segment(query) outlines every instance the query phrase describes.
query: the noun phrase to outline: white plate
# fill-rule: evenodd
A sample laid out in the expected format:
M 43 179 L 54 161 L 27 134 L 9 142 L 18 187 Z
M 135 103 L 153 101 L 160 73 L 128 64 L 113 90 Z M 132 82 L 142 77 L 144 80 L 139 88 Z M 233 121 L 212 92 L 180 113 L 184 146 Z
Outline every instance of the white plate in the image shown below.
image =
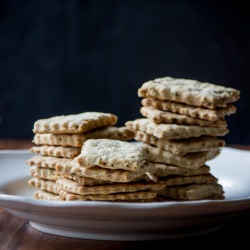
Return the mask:
M 179 237 L 196 235 L 206 233 L 216 230 L 222 227 L 223 223 L 240 215 L 250 212 L 250 151 L 246 151 L 235 149 L 225 147 L 217 158 L 208 162 L 212 172 L 223 186 L 225 191 L 225 200 L 210 200 L 175 202 L 133 203 L 113 202 L 77 201 L 40 201 L 32 198 L 33 190 L 27 185 L 27 181 L 30 177 L 28 167 L 24 162 L 33 155 L 27 151 L 23 150 L 0 150 L 0 205 L 13 214 L 30 222 L 31 226 L 43 232 L 62 236 L 80 238 L 100 240 L 154 240 L 175 238 Z

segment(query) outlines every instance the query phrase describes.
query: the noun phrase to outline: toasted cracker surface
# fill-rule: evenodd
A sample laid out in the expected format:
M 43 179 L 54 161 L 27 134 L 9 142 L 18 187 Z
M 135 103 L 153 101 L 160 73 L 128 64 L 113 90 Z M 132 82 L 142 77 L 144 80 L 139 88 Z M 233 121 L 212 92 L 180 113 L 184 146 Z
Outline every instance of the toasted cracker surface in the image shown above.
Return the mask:
M 156 193 L 152 191 L 131 192 L 127 193 L 123 193 L 103 194 L 98 194 L 80 195 L 74 194 L 61 189 L 60 191 L 59 189 L 60 196 L 68 201 L 77 200 L 83 200 L 102 201 L 131 201 L 142 202 L 151 201 L 156 198 Z
M 165 188 L 165 184 L 163 182 L 159 183 L 149 182 L 144 182 L 122 183 L 118 183 L 102 185 L 88 187 L 80 185 L 78 182 L 71 180 L 67 178 L 61 178 L 56 181 L 56 183 L 57 187 L 64 190 L 72 193 L 84 195 L 89 194 L 105 194 L 130 192 L 145 191 L 151 191 L 160 190 L 164 188 Z
M 89 131 L 98 128 L 102 127 L 115 125 L 117 123 L 118 117 L 114 114 L 98 112 L 84 112 L 84 113 L 65 115 L 56 116 L 48 118 L 38 120 L 34 123 L 33 130 L 34 133 L 50 133 L 54 134 L 71 133 L 81 133 Z
M 40 154 L 44 156 L 50 156 L 66 158 L 72 159 L 73 158 L 80 154 L 81 150 L 81 148 L 72 147 L 54 146 L 48 146 L 44 145 L 46 146 L 35 146 L 31 147 L 30 151 L 35 154 Z
M 159 78 L 145 82 L 138 90 L 138 96 L 144 98 L 149 97 L 157 99 L 177 102 L 184 103 L 195 106 L 199 106 L 213 109 L 219 107 L 226 107 L 228 103 L 232 103 L 238 100 L 240 96 L 240 91 L 236 90 L 236 89 L 214 84 L 206 82 L 201 82 L 196 80 L 177 78 L 167 77 Z
M 227 122 L 225 118 L 221 118 L 215 121 L 203 120 L 198 118 L 194 118 L 190 116 L 164 111 L 157 109 L 149 107 L 141 107 L 140 110 L 141 114 L 145 117 L 148 118 L 154 122 L 157 123 L 177 124 L 196 125 L 204 127 L 223 127 L 221 126 L 227 127 Z
M 33 140 L 32 142 L 36 144 L 37 145 L 68 146 L 75 147 L 82 147 L 83 143 L 88 139 L 96 139 L 101 138 L 114 139 L 128 141 L 134 138 L 134 131 L 124 126 L 120 127 L 112 126 L 107 126 L 109 127 L 100 128 L 89 131 L 84 133 L 74 134 L 40 134 L 38 133 L 34 135 Z
M 140 131 L 136 131 L 135 138 L 136 141 L 143 142 L 148 144 L 153 145 L 161 149 L 166 150 L 178 155 L 184 155 L 190 153 L 196 152 L 207 151 L 215 149 L 219 149 L 225 146 L 225 140 L 222 139 L 217 137 L 211 136 L 203 136 L 192 138 L 179 139 L 175 139 L 169 140 L 164 138 L 160 139 L 154 136 Z
M 214 136 L 222 136 L 226 135 L 229 131 L 226 127 L 203 127 L 195 125 L 188 125 L 166 124 L 157 124 L 147 118 L 139 118 L 132 121 L 128 121 L 124 124 L 135 131 L 141 131 L 154 136 L 161 139 L 161 138 L 170 139 L 179 139 L 195 137 L 199 137 L 203 135 Z
M 198 168 L 203 165 L 208 161 L 215 158 L 216 157 L 220 154 L 220 150 L 213 150 L 200 152 L 185 154 L 187 155 L 178 155 L 174 154 L 169 151 L 163 150 L 157 147 L 149 145 L 150 144 L 143 143 L 143 146 L 147 148 L 148 152 L 147 161 L 154 162 L 170 164 L 186 168 L 193 169 Z
M 167 111 L 180 114 L 185 115 L 204 120 L 215 121 L 230 115 L 235 114 L 237 109 L 235 105 L 231 103 L 227 104 L 226 108 L 222 108 L 210 109 L 201 107 L 193 106 L 181 103 L 166 101 L 159 100 L 152 98 L 144 98 L 141 100 L 141 104 L 146 107 L 150 107 L 155 108 L 161 110 Z
M 130 171 L 136 171 L 140 169 L 143 165 L 145 161 L 147 150 L 143 146 L 130 142 L 108 139 L 88 139 L 83 145 L 81 152 L 81 154 L 73 159 L 72 164 L 79 165 L 96 165 L 100 166 L 104 168 L 115 169 L 122 169 Z

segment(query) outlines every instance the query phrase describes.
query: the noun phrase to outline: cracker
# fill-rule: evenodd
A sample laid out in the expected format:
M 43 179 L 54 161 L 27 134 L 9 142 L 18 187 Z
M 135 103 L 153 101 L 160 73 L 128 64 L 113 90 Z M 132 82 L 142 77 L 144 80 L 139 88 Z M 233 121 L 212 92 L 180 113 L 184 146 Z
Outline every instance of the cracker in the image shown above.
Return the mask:
M 148 118 L 154 122 L 158 124 L 161 123 L 173 124 L 196 125 L 204 127 L 222 127 L 222 126 L 226 127 L 227 125 L 225 118 L 220 118 L 219 120 L 215 121 L 203 120 L 198 118 L 194 118 L 189 116 L 170 112 L 164 111 L 157 109 L 149 107 L 141 107 L 140 110 L 141 114 L 145 117 Z
M 75 157 L 80 154 L 81 150 L 81 148 L 72 147 L 54 146 L 49 146 L 43 145 L 45 146 L 34 146 L 30 148 L 30 151 L 35 154 L 40 154 L 44 156 L 50 156 L 67 158 L 71 159 Z
M 26 164 L 30 166 L 34 166 L 34 165 L 38 167 L 49 168 L 56 169 L 57 165 L 58 166 L 64 167 L 71 166 L 71 159 L 55 157 L 51 156 L 49 156 L 35 155 L 26 161 Z
M 156 193 L 151 191 L 132 192 L 128 193 L 123 193 L 103 194 L 99 194 L 81 195 L 73 194 L 69 192 L 65 191 L 61 189 L 60 191 L 59 189 L 60 196 L 64 199 L 68 201 L 79 200 L 83 200 L 102 201 L 134 201 L 142 202 L 151 201 L 155 199 L 156 197 Z
M 135 138 L 133 138 L 137 141 L 142 142 L 153 145 L 161 149 L 166 150 L 178 155 L 184 155 L 190 153 L 219 149 L 225 146 L 225 140 L 222 139 L 217 137 L 209 136 L 203 136 L 192 138 L 179 139 L 175 139 L 169 140 L 164 138 L 160 139 L 154 136 L 140 131 L 136 131 Z
M 49 180 L 38 178 L 34 177 L 36 178 L 32 178 L 28 180 L 29 187 L 30 186 L 34 188 L 39 188 L 39 189 L 47 191 L 51 193 L 58 194 L 56 183 L 55 181 Z
M 57 194 L 51 193 L 47 191 L 43 190 L 37 190 L 39 191 L 35 191 L 33 196 L 35 199 L 42 200 L 57 201 L 63 201 L 66 199 Z
M 202 82 L 195 80 L 178 78 L 166 77 L 160 78 L 145 82 L 138 90 L 138 96 L 144 98 L 149 97 L 157 99 L 177 102 L 184 103 L 195 106 L 199 106 L 214 109 L 218 107 L 227 107 L 227 104 L 235 102 L 239 99 L 240 95 L 240 91 L 236 90 L 236 89 L 214 84 L 206 82 Z
M 92 165 L 85 166 L 80 164 L 69 166 L 63 167 L 65 166 L 57 166 L 56 170 L 60 175 L 67 176 L 73 176 L 77 175 L 78 176 L 87 177 L 100 180 L 116 182 L 129 182 L 135 179 L 136 178 L 143 176 L 145 173 L 153 171 L 155 166 L 146 162 L 145 162 L 143 166 L 137 171 L 129 171 L 121 169 L 113 169 L 103 168 L 98 166 Z
M 59 175 L 58 174 L 56 170 L 54 169 L 46 168 L 42 168 L 35 166 L 31 166 L 29 170 L 29 172 L 30 176 L 38 178 L 40 178 L 48 180 L 53 180 L 53 181 L 57 180 Z
M 191 200 L 212 199 L 224 199 L 224 193 L 223 188 L 219 183 L 213 184 L 193 184 L 189 185 L 177 186 L 167 187 L 164 191 L 160 191 L 157 195 L 177 200 Z
M 131 140 L 134 136 L 134 131 L 124 126 L 120 127 L 112 126 L 107 126 L 109 127 L 100 128 L 83 133 L 75 134 L 38 134 L 40 133 L 35 134 L 32 142 L 36 144 L 37 145 L 68 146 L 73 147 L 82 147 L 83 143 L 88 139 L 94 139 L 103 138 L 120 140 L 127 141 Z
M 139 118 L 132 121 L 128 121 L 124 124 L 135 131 L 141 131 L 154 136 L 161 139 L 164 138 L 169 140 L 170 139 L 181 139 L 185 138 L 198 137 L 203 135 L 214 136 L 222 136 L 226 135 L 229 131 L 226 127 L 203 127 L 195 125 L 189 125 L 167 124 L 157 124 L 147 118 Z
M 210 173 L 206 173 L 208 174 L 197 175 L 189 176 L 173 176 L 165 177 L 160 179 L 160 183 L 164 183 L 167 187 L 172 186 L 177 186 L 191 184 L 205 184 L 203 183 L 210 184 L 215 184 L 219 181 L 218 180 L 215 176 Z
M 206 161 L 212 160 L 220 154 L 220 150 L 213 150 L 200 152 L 192 153 L 184 155 L 176 155 L 168 151 L 160 149 L 160 148 L 143 143 L 142 145 L 147 148 L 148 152 L 147 161 L 153 162 L 170 164 L 186 168 L 192 169 L 199 168 L 199 167 L 204 165 Z
M 158 163 L 148 163 L 154 165 L 154 169 L 151 173 L 154 177 L 158 177 L 175 176 L 175 175 L 182 176 L 201 175 L 210 173 L 210 167 L 206 165 L 204 165 L 198 168 L 193 168 L 179 167 L 174 165 Z M 147 178 L 145 175 L 144 178 Z
M 96 165 L 100 166 L 104 168 L 115 169 L 122 169 L 130 171 L 138 171 L 143 165 L 145 161 L 147 150 L 143 146 L 130 142 L 122 141 L 118 140 L 104 139 L 88 139 L 83 145 L 81 152 L 81 154 L 74 158 L 71 165 Z
M 159 183 L 149 182 L 144 182 L 122 183 L 118 183 L 103 185 L 88 187 L 80 185 L 78 182 L 65 178 L 61 178 L 56 181 L 56 184 L 58 189 L 62 189 L 71 193 L 80 194 L 80 195 L 95 194 L 101 194 L 122 193 L 132 192 L 143 191 L 156 191 L 165 188 L 165 184 L 163 182 Z
M 72 176 L 72 179 L 78 182 L 80 185 L 88 187 L 102 185 L 107 184 L 111 184 L 115 182 L 108 180 L 106 180 L 96 179 L 88 177 L 81 176 L 77 175 L 73 175 L 75 176 Z M 67 177 L 69 178 L 68 175 Z
M 115 125 L 117 123 L 118 117 L 114 114 L 98 112 L 84 112 L 84 113 L 65 115 L 56 116 L 48 118 L 38 120 L 34 123 L 33 130 L 34 133 L 50 133 L 54 134 L 73 133 L 82 133 L 98 128 L 102 127 Z
M 230 115 L 235 114 L 237 109 L 235 105 L 231 103 L 227 104 L 228 105 L 224 108 L 208 109 L 206 108 L 193 106 L 185 104 L 168 101 L 156 100 L 158 99 L 150 98 L 144 98 L 141 100 L 141 104 L 146 107 L 150 107 L 155 108 L 160 110 L 169 111 L 171 112 L 189 116 L 196 118 L 203 119 L 203 120 L 216 121 L 220 119 Z

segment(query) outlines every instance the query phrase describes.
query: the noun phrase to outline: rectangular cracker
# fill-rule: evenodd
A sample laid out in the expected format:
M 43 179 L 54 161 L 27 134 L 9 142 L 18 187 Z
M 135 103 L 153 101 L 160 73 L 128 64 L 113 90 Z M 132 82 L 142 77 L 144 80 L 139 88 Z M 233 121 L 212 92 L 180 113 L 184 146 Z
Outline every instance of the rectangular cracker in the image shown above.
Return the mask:
M 195 125 L 188 125 L 166 124 L 157 124 L 147 118 L 139 118 L 132 121 L 128 121 L 124 124 L 135 131 L 141 131 L 154 136 L 158 138 L 163 139 L 164 138 L 169 140 L 172 139 L 179 139 L 195 137 L 199 137 L 203 135 L 212 136 L 223 136 L 230 132 L 229 131 L 226 127 L 202 127 Z
M 34 146 L 30 148 L 30 151 L 35 154 L 40 154 L 44 156 L 49 156 L 67 158 L 72 159 L 80 154 L 81 150 L 81 148 L 72 147 L 54 146 L 49 146 L 43 145 L 45 146 Z
M 157 147 L 149 145 L 150 144 L 143 143 L 142 145 L 147 148 L 148 152 L 148 154 L 147 161 L 161 163 L 169 164 L 174 165 L 185 168 L 194 169 L 204 165 L 207 161 L 211 160 L 218 156 L 220 154 L 220 150 L 213 150 L 200 152 L 192 153 L 184 155 L 178 155 L 174 154 L 169 151 L 163 150 Z
M 98 128 L 108 126 L 112 126 L 116 124 L 118 119 L 116 115 L 108 113 L 98 112 L 85 112 L 77 114 L 63 115 L 46 118 L 35 121 L 33 128 L 33 133 L 50 133 L 54 134 L 73 133 L 82 133 Z
M 225 119 L 226 118 L 219 118 L 221 119 L 215 121 L 203 120 L 198 118 L 194 118 L 190 116 L 175 113 L 164 111 L 157 109 L 149 107 L 144 107 L 144 106 L 139 109 L 141 113 L 144 117 L 148 118 L 154 122 L 158 124 L 161 123 L 187 125 L 196 125 L 204 127 L 227 127 L 227 123 Z
M 124 193 L 142 191 L 156 191 L 161 190 L 166 187 L 165 186 L 164 182 L 159 183 L 149 182 L 144 182 L 122 183 L 118 183 L 102 185 L 88 187 L 80 185 L 78 182 L 71 180 L 67 178 L 60 178 L 56 181 L 56 185 L 58 189 L 61 189 L 71 193 L 83 195 L 92 194 L 105 194 L 120 193 Z
M 152 164 L 148 164 L 146 161 L 143 166 L 137 171 L 129 171 L 121 169 L 113 169 L 103 168 L 98 166 L 92 165 L 85 166 L 80 164 L 65 167 L 63 166 L 57 166 L 56 170 L 60 175 L 67 176 L 73 176 L 77 175 L 78 176 L 87 177 L 100 180 L 116 182 L 129 182 L 135 179 L 135 178 L 143 176 L 145 173 L 153 171 L 155 166 Z
M 28 180 L 28 184 L 30 187 L 37 188 L 42 190 L 47 191 L 51 193 L 58 194 L 56 183 L 56 181 L 48 180 L 35 177 L 36 178 L 32 178 Z
M 160 178 L 159 182 L 162 183 L 164 183 L 167 187 L 172 186 L 176 186 L 191 184 L 205 184 L 203 183 L 210 184 L 215 184 L 219 181 L 218 180 L 215 176 L 210 173 L 206 173 L 208 174 L 197 175 L 187 176 L 171 176 Z
M 109 127 L 100 128 L 89 131 L 84 133 L 74 134 L 40 134 L 38 133 L 34 135 L 32 142 L 36 144 L 37 145 L 46 145 L 59 146 L 82 147 L 83 143 L 88 139 L 96 139 L 101 138 L 114 139 L 119 140 L 128 141 L 134 138 L 134 131 L 124 126 L 120 127 L 112 126 L 107 126 Z
M 235 114 L 237 109 L 235 105 L 231 103 L 227 104 L 226 108 L 222 108 L 210 109 L 201 107 L 193 106 L 181 103 L 166 101 L 159 100 L 152 98 L 144 98 L 141 100 L 141 104 L 146 107 L 150 107 L 161 110 L 180 114 L 185 115 L 204 120 L 212 121 L 216 121 L 220 119 L 230 115 Z
M 115 169 L 122 169 L 130 171 L 137 171 L 143 166 L 147 154 L 147 150 L 141 145 L 130 142 L 122 141 L 118 140 L 104 139 L 90 139 L 85 141 L 82 147 L 81 153 L 76 157 L 72 160 L 72 165 L 96 165 L 100 166 L 104 168 Z
M 26 164 L 30 166 L 34 166 L 34 165 L 38 167 L 49 168 L 56 169 L 57 166 L 65 167 L 70 166 L 71 168 L 71 159 L 66 158 L 62 158 L 50 156 L 35 155 L 26 161 Z
M 103 194 L 97 194 L 83 195 L 79 195 L 68 192 L 61 189 L 60 191 L 59 189 L 60 196 L 64 199 L 68 201 L 81 200 L 81 201 L 85 200 L 100 201 L 122 201 L 131 202 L 129 201 L 138 202 L 145 202 L 154 200 L 156 197 L 156 193 L 151 191 L 132 192 L 128 193 L 123 193 Z
M 190 105 L 209 108 L 214 109 L 218 107 L 227 107 L 227 104 L 235 102 L 239 99 L 240 95 L 240 91 L 236 89 L 214 84 L 206 82 L 202 82 L 195 80 L 178 78 L 166 77 L 156 79 L 144 82 L 138 90 L 138 96 L 144 98 L 149 97 L 161 100 L 171 101 L 189 104 Z
M 198 168 L 189 168 L 179 167 L 174 165 L 159 163 L 147 163 L 151 165 L 151 164 L 154 165 L 154 170 L 151 172 L 149 173 L 152 174 L 155 178 L 159 177 L 176 176 L 176 175 L 180 176 L 184 176 L 201 175 L 210 173 L 210 167 L 206 165 L 204 165 Z M 147 179 L 147 176 L 145 176 L 143 177 Z
M 65 201 L 65 198 L 64 198 L 57 194 L 51 193 L 47 191 L 43 190 L 38 190 L 34 192 L 34 196 L 33 194 L 34 199 L 41 200 L 57 201 Z
M 57 180 L 59 176 L 56 170 L 55 169 L 47 168 L 43 168 L 35 166 L 31 166 L 29 170 L 29 172 L 30 176 L 38 178 L 40 178 L 53 181 Z
M 191 200 L 212 199 L 224 199 L 224 193 L 222 185 L 218 183 L 214 184 L 210 184 L 192 184 L 188 185 L 178 186 L 167 187 L 164 191 L 160 191 L 157 196 L 162 196 L 168 198 L 170 198 L 176 200 Z
M 189 153 L 190 153 L 213 150 L 219 149 L 225 146 L 225 140 L 216 137 L 210 136 L 203 136 L 192 138 L 179 139 L 175 139 L 169 140 L 164 138 L 160 139 L 154 136 L 140 131 L 136 131 L 135 137 L 134 139 L 139 142 L 143 142 L 157 147 L 164 150 L 172 152 L 174 154 L 181 155 L 185 155 Z

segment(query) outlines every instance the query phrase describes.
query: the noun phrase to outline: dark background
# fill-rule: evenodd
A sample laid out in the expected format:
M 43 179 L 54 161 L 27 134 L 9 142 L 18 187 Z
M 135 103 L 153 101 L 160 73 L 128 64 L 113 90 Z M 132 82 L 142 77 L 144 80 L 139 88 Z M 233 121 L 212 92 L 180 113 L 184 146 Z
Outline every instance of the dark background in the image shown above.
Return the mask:
M 225 137 L 228 144 L 250 144 L 250 121 L 249 117 L 250 103 L 249 93 L 250 53 L 250 19 L 247 1 L 214 1 L 169 1 L 153 0 L 137 1 L 123 0 L 55 1 L 51 0 L 37 1 L 9 1 L 5 0 L 0 3 L 0 138 L 18 138 L 31 139 L 33 124 L 37 119 L 46 118 L 57 115 L 78 113 L 88 111 L 97 111 L 115 113 L 119 118 L 118 125 L 123 125 L 126 121 L 141 117 L 139 111 L 141 99 L 137 95 L 137 91 L 143 82 L 156 78 L 166 76 L 194 79 L 236 88 L 241 91 L 241 99 L 236 103 L 237 113 L 227 117 L 230 133 Z

